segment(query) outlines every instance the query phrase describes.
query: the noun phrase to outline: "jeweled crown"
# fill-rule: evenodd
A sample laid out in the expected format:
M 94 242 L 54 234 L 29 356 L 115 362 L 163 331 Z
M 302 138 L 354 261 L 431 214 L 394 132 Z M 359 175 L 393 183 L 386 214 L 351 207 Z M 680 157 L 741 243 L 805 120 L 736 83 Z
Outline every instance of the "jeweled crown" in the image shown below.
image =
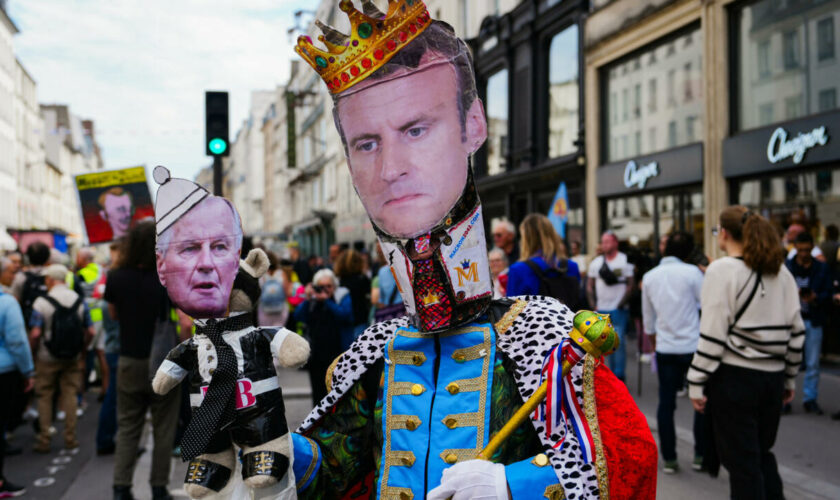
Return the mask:
M 332 94 L 344 91 L 363 80 L 382 66 L 422 32 L 430 23 L 431 19 L 423 0 L 388 0 L 388 11 L 385 15 L 369 0 L 362 0 L 363 12 L 359 12 L 349 0 L 342 0 L 339 4 L 339 8 L 348 15 L 351 27 L 351 35 L 346 35 L 318 21 L 315 22 L 323 34 L 317 38 L 329 49 L 324 51 L 314 46 L 310 37 L 300 36 L 294 50 L 313 67 L 322 76 Z

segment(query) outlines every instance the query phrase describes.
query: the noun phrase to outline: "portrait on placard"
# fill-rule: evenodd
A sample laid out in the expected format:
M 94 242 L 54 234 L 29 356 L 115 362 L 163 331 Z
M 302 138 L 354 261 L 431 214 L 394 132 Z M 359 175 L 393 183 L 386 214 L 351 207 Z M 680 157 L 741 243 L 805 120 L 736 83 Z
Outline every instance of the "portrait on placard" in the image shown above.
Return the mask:
M 123 169 L 77 175 L 75 181 L 81 208 L 81 214 L 86 233 L 90 244 L 104 243 L 124 237 L 137 221 L 154 215 L 153 207 L 144 167 L 132 167 Z
M 426 233 L 442 222 L 461 197 L 468 178 L 469 158 L 486 140 L 487 128 L 482 102 L 477 97 L 469 56 L 464 47 L 436 31 L 446 28 L 432 26 L 370 78 L 335 96 L 335 119 L 344 144 L 354 186 L 371 220 L 386 234 L 400 238 L 410 238 Z
M 210 195 L 207 191 L 188 180 L 171 178 L 164 167 L 156 167 L 154 174 L 156 180 L 161 186 L 157 195 L 156 206 L 158 214 L 157 225 L 156 260 L 159 279 L 174 304 L 193 318 L 218 318 L 226 316 L 232 287 L 238 271 L 242 242 L 242 231 L 240 218 L 236 210 L 227 199 Z

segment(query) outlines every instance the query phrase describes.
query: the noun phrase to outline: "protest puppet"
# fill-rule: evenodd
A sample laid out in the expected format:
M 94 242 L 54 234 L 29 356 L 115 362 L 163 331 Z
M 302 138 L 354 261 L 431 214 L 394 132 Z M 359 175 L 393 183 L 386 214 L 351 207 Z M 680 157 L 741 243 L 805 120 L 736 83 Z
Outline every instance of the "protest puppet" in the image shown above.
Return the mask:
M 193 415 L 181 441 L 182 459 L 189 462 L 184 489 L 193 499 L 214 496 L 230 497 L 235 488 L 231 481 L 238 462 L 235 446 L 241 448 L 241 475 L 248 488 L 271 488 L 271 498 L 293 498 L 295 494 L 290 458 L 291 441 L 286 422 L 284 404 L 275 366 L 299 367 L 308 359 L 309 344 L 298 335 L 281 327 L 255 327 L 255 309 L 259 299 L 258 279 L 268 269 L 268 258 L 262 250 L 255 249 L 241 262 L 242 230 L 238 212 L 228 200 L 212 195 L 191 181 L 170 178 L 168 170 L 159 166 L 154 169 L 154 179 L 160 185 L 156 202 L 156 258 L 159 278 L 176 306 L 195 319 L 196 335 L 172 349 L 157 371 L 152 384 L 155 393 L 165 394 L 189 376 Z
M 294 434 L 294 467 L 300 498 L 337 498 L 370 495 L 382 498 L 629 498 L 655 498 L 657 449 L 645 419 L 624 386 L 597 358 L 578 346 L 614 338 L 608 318 L 588 312 L 577 315 L 550 297 L 519 297 L 493 301 L 482 212 L 469 160 L 486 140 L 487 126 L 483 106 L 477 95 L 470 52 L 448 24 L 432 19 L 421 0 L 390 0 L 385 13 L 369 0 L 361 1 L 362 11 L 343 0 L 334 14 L 349 17 L 349 35 L 318 22 L 320 46 L 307 36 L 299 38 L 296 51 L 323 78 L 333 98 L 333 113 L 356 190 L 370 218 L 406 306 L 407 316 L 370 326 L 336 362 L 329 375 L 330 391 Z M 533 419 L 512 431 L 502 430 L 545 381 L 553 388 Z M 475 459 L 495 439 L 487 460 Z

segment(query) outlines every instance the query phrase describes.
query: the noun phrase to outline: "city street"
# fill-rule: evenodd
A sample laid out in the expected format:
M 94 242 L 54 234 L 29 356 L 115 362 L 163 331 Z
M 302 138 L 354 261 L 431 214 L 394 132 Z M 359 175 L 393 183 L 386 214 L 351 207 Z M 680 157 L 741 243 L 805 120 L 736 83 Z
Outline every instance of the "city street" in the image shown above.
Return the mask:
M 821 417 L 803 414 L 799 399 L 794 403 L 794 414 L 783 417 L 775 450 L 788 499 L 840 499 L 840 481 L 837 477 L 837 465 L 840 461 L 840 422 L 832 421 L 827 415 L 840 409 L 840 368 L 823 369 L 821 381 L 821 401 L 827 414 Z M 104 499 L 110 497 L 113 456 L 99 457 L 94 454 L 94 439 L 98 407 L 94 393 L 89 393 L 89 409 L 79 421 L 79 439 L 82 445 L 76 454 L 67 454 L 59 449 L 60 438 L 54 438 L 55 449 L 50 455 L 38 455 L 31 452 L 32 429 L 28 425 L 17 430 L 11 440 L 12 445 L 23 446 L 24 454 L 7 458 L 7 478 L 26 485 L 28 492 L 24 498 L 73 500 Z M 671 500 L 690 499 L 723 499 L 728 497 L 728 479 L 724 468 L 717 479 L 691 470 L 692 449 L 690 403 L 686 396 L 678 399 L 677 417 L 678 449 L 681 471 L 673 476 L 658 472 L 658 498 Z M 295 428 L 311 408 L 307 372 L 286 370 L 281 376 L 290 428 Z M 628 355 L 628 386 L 655 433 L 656 424 L 657 384 L 648 364 L 642 364 L 642 396 L 638 396 L 636 357 L 630 344 Z M 147 450 L 139 459 L 135 475 L 134 495 L 139 499 L 151 498 L 147 482 L 151 457 Z M 181 484 L 185 471 L 185 464 L 173 457 L 170 490 L 175 498 L 186 498 Z M 151 448 L 151 440 L 146 436 L 146 450 Z

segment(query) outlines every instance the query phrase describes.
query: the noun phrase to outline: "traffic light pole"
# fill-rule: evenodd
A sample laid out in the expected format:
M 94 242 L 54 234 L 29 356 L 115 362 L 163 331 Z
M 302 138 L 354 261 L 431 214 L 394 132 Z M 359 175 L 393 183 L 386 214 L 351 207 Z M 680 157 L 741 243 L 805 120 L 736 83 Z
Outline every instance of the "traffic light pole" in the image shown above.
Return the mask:
M 221 156 L 213 155 L 213 177 L 214 195 L 218 196 L 222 196 L 222 179 L 223 177 L 222 160 Z

